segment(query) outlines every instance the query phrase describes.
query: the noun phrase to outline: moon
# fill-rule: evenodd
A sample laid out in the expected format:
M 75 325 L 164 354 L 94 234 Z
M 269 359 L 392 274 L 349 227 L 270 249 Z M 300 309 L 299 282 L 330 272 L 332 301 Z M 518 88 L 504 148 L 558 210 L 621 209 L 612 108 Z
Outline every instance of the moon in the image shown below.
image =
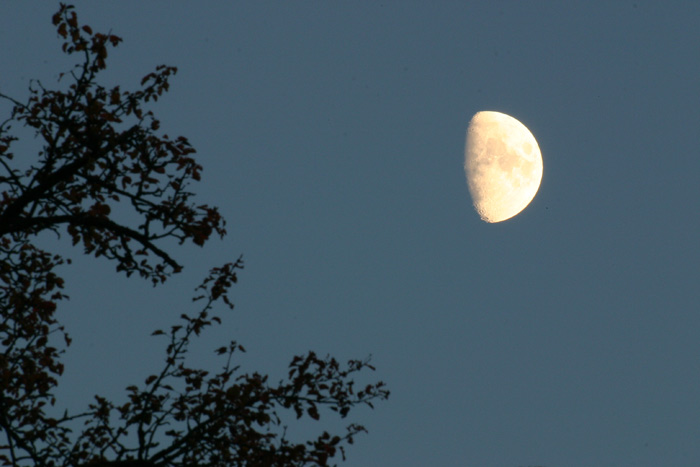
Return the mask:
M 527 207 L 538 191 L 543 173 L 543 165 L 541 153 L 536 140 L 526 126 L 516 119 L 508 115 L 492 111 L 482 111 L 475 114 L 468 125 L 466 141 L 464 166 L 469 190 L 475 208 L 481 219 L 489 223 L 497 223 L 514 217 Z

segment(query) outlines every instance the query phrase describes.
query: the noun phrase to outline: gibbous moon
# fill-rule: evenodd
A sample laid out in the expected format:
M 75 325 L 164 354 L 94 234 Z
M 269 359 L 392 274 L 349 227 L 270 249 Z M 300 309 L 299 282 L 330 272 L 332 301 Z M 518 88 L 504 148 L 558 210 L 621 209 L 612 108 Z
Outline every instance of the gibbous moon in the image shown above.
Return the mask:
M 483 111 L 475 114 L 468 125 L 465 152 L 465 171 L 469 189 L 475 209 L 484 221 L 494 223 L 506 220 L 520 213 L 533 199 L 539 188 L 543 172 L 543 164 L 540 149 L 534 137 L 526 127 L 516 119 L 503 113 L 488 111 Z

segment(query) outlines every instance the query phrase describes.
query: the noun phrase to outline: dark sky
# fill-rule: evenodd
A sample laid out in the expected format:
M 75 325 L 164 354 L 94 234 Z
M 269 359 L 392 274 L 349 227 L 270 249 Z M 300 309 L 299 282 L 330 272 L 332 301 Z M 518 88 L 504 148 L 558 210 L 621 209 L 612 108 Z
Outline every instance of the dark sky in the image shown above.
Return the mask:
M 186 271 L 156 289 L 138 279 L 116 276 L 110 263 L 82 257 L 65 242 L 61 250 L 76 261 L 65 273 L 71 298 L 61 315 L 75 340 L 68 353 L 62 396 L 71 407 L 81 408 L 94 392 L 120 398 L 124 387 L 157 370 L 162 346 L 149 332 L 174 323 L 181 312 L 195 310 L 188 299 L 208 268 L 243 254 L 247 264 L 233 293 L 236 309 L 192 351 L 196 360 L 214 369 L 218 364 L 211 350 L 233 338 L 248 349 L 240 365 L 281 378 L 292 355 L 310 350 L 347 360 L 372 354 L 379 378 L 393 390 L 389 401 L 355 415 L 369 430 L 349 451 L 348 466 L 619 466 L 700 465 L 700 316 L 698 312 L 700 123 L 700 2 L 625 1 L 557 2 L 319 2 L 141 3 L 79 3 L 78 16 L 95 29 L 121 35 L 125 41 L 111 55 L 104 82 L 134 89 L 142 77 L 161 62 L 180 67 L 169 94 L 153 108 L 167 134 L 187 136 L 199 151 L 204 180 L 197 188 L 203 202 L 219 205 L 228 222 L 229 236 L 206 245 L 173 250 Z M 463 169 L 465 131 L 471 116 L 482 109 L 503 112 L 523 122 L 536 137 L 543 154 L 544 174 L 538 195 L 523 213 L 503 223 L 487 224 L 472 209 Z M 30 77 L 48 84 L 68 68 L 49 18 L 58 4 L 11 2 L 0 6 L 0 91 L 23 98 Z M 307 437 L 338 425 L 329 417 L 327 424 L 303 424 L 290 434 Z

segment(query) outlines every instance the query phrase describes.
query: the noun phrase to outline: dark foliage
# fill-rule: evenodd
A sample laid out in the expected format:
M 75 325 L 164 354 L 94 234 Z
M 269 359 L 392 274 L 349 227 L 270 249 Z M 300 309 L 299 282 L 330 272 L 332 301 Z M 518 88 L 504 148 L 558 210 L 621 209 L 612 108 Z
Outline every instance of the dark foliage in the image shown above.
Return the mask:
M 37 234 L 47 231 L 68 235 L 86 254 L 105 257 L 127 276 L 135 273 L 158 284 L 182 267 L 160 244 L 168 237 L 202 246 L 213 234 L 224 236 L 224 221 L 215 207 L 196 204 L 189 185 L 200 180 L 200 168 L 193 156 L 195 152 L 185 137 L 170 138 L 159 132 L 160 123 L 146 105 L 164 95 L 177 68 L 161 65 L 143 78 L 137 91 L 101 87 L 96 78 L 106 67 L 108 50 L 122 42 L 116 35 L 95 33 L 89 26 L 80 26 L 74 8 L 63 4 L 52 20 L 62 41 L 62 52 L 77 58 L 77 67 L 61 76 L 65 90 L 52 90 L 35 81 L 25 103 L 0 93 L 13 107 L 11 116 L 0 125 L 0 273 L 0 432 L 0 465 L 71 466 L 161 466 L 222 465 L 269 466 L 326 465 L 339 455 L 345 459 L 344 447 L 365 428 L 351 423 L 341 435 L 324 432 L 317 438 L 300 444 L 287 440 L 280 416 L 286 411 L 318 421 L 324 407 L 344 418 L 353 407 L 389 397 L 382 382 L 356 389 L 352 377 L 363 369 L 373 369 L 368 360 L 353 360 L 344 365 L 329 357 L 322 358 L 313 353 L 292 358 L 287 379 L 272 385 L 264 374 L 240 372 L 233 359 L 245 349 L 235 341 L 216 349 L 224 365 L 216 375 L 187 365 L 188 344 L 209 326 L 222 323 L 212 310 L 218 301 L 233 308 L 227 293 L 243 266 L 241 259 L 213 269 L 197 290 L 198 312 L 182 315 L 180 324 L 152 333 L 166 342 L 162 371 L 147 377 L 142 384 L 127 386 L 126 401 L 117 404 L 97 395 L 85 412 L 52 417 L 48 408 L 57 404 L 54 393 L 63 370 L 61 356 L 71 341 L 57 316 L 57 306 L 65 297 L 63 280 L 56 272 L 56 267 L 69 261 L 36 246 Z M 24 171 L 13 168 L 13 123 L 33 129 L 43 146 L 36 162 Z M 132 212 L 117 219 L 113 214 L 115 207 Z

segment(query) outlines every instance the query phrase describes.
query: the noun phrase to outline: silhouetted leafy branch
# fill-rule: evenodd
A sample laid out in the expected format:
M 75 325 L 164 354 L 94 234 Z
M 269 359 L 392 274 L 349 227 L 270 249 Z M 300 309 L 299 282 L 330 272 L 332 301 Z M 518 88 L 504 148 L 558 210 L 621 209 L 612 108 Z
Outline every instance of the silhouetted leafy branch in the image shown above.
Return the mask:
M 168 237 L 201 245 L 215 232 L 221 236 L 225 235 L 224 222 L 216 208 L 191 203 L 193 193 L 187 190 L 190 181 L 199 181 L 201 168 L 191 156 L 195 151 L 184 136 L 172 139 L 157 133 L 161 123 L 142 104 L 158 99 L 169 87 L 169 78 L 177 71 L 175 67 L 160 66 L 143 78 L 139 91 L 124 91 L 118 86 L 108 90 L 96 82 L 99 72 L 105 68 L 108 46 L 115 46 L 122 40 L 115 35 L 93 34 L 89 26 L 79 27 L 75 10 L 63 5 L 53 18 L 66 54 L 83 54 L 85 60 L 67 75 L 72 79 L 67 91 L 46 90 L 39 82 L 33 85 L 26 105 L 14 100 L 13 119 L 33 129 L 45 144 L 37 163 L 24 172 L 11 169 L 11 145 L 15 138 L 5 134 L 10 124 L 0 127 L 0 159 L 7 175 L 1 179 L 7 186 L 0 204 L 0 235 L 9 234 L 26 237 L 47 229 L 58 232 L 59 225 L 65 225 L 74 244 L 82 243 L 86 253 L 117 260 L 117 268 L 129 274 L 136 272 L 158 283 L 167 277 L 166 266 L 177 272 L 181 267 L 167 252 L 156 246 L 156 241 Z M 141 221 L 133 227 L 122 224 L 111 217 L 113 205 L 124 206 L 124 198 Z M 153 264 L 146 258 L 152 252 L 161 262 Z
M 257 373 L 239 373 L 240 368 L 232 365 L 234 353 L 246 350 L 234 340 L 215 351 L 226 359 L 221 371 L 213 376 L 207 371 L 186 366 L 186 357 L 190 341 L 208 327 L 221 322 L 220 318 L 210 315 L 212 304 L 224 297 L 228 286 L 236 282 L 236 270 L 244 266 L 240 260 L 212 270 L 198 290 L 205 292 L 194 300 L 204 300 L 204 306 L 196 316 L 182 315 L 183 324 L 172 326 L 168 332 L 155 330 L 153 336 L 169 336 L 164 365 L 161 371 L 146 378 L 141 387 L 134 385 L 127 387 L 129 401 L 117 407 L 98 395 L 91 407 L 91 417 L 70 454 L 71 464 L 101 462 L 104 458 L 147 460 L 156 465 L 327 465 L 328 460 L 339 452 L 344 456 L 344 443 L 352 443 L 354 435 L 365 430 L 362 426 L 350 423 L 344 436 L 322 433 L 317 439 L 302 444 L 289 442 L 281 425 L 280 410 L 293 409 L 298 419 L 306 414 L 317 421 L 320 417 L 319 407 L 326 406 L 344 417 L 353 406 L 360 404 L 372 405 L 372 401 L 389 396 L 382 383 L 371 384 L 356 392 L 351 376 L 365 368 L 372 368 L 368 361 L 350 361 L 344 369 L 334 358 L 319 359 L 312 351 L 305 356 L 295 357 L 290 364 L 289 379 L 270 386 L 267 377 Z
M 135 91 L 104 87 L 96 80 L 105 68 L 109 49 L 122 41 L 116 35 L 96 33 L 87 25 L 80 26 L 74 8 L 63 4 L 52 18 L 65 54 L 79 58 L 75 68 L 60 76 L 68 85 L 62 90 L 46 89 L 41 82 L 32 82 L 26 103 L 0 93 L 13 107 L 10 118 L 0 124 L 0 398 L 0 464 L 16 466 L 176 466 L 211 465 L 282 466 L 325 465 L 339 454 L 345 459 L 345 448 L 364 427 L 350 422 L 343 434 L 322 433 L 316 438 L 302 443 L 287 440 L 284 413 L 319 421 L 324 408 L 345 418 L 353 407 L 388 398 L 389 393 L 381 382 L 357 388 L 353 379 L 361 370 L 374 370 L 369 360 L 351 360 L 344 366 L 330 356 L 320 358 L 313 352 L 292 358 L 287 378 L 272 385 L 260 372 L 244 373 L 235 362 L 245 349 L 235 341 L 214 350 L 224 362 L 217 374 L 188 365 L 188 344 L 210 326 L 222 324 L 213 307 L 220 302 L 233 309 L 228 293 L 244 264 L 241 259 L 213 268 L 194 293 L 199 312 L 181 315 L 181 323 L 152 334 L 167 338 L 162 369 L 139 384 L 126 387 L 126 401 L 119 404 L 97 395 L 84 412 L 53 416 L 57 402 L 54 393 L 64 368 L 60 358 L 72 341 L 57 317 L 57 305 L 65 299 L 64 282 L 55 269 L 71 262 L 34 245 L 40 232 L 65 233 L 88 254 L 116 261 L 116 269 L 161 283 L 182 267 L 161 244 L 168 237 L 202 246 L 213 234 L 225 236 L 224 221 L 215 207 L 195 203 L 189 185 L 200 180 L 201 168 L 192 155 L 196 152 L 185 137 L 170 138 L 159 133 L 160 123 L 145 105 L 166 93 L 177 68 L 161 65 L 144 77 Z M 14 167 L 13 145 L 18 138 L 10 133 L 15 122 L 32 130 L 43 145 L 36 162 L 23 171 Z

